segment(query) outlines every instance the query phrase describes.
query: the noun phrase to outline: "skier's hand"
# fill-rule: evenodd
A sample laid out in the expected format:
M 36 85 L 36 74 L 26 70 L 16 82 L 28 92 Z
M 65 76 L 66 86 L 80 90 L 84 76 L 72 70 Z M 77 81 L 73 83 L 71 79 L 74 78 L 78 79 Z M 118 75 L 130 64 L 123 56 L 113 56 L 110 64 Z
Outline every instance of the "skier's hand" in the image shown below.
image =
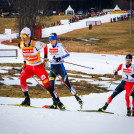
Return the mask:
M 43 63 L 44 67 L 48 67 L 49 66 L 48 62 L 49 60 L 48 59 L 44 59 Z
M 59 62 L 62 58 L 61 57 L 55 58 L 55 56 L 52 58 L 57 62 Z
M 130 76 L 134 78 L 134 74 L 133 74 Z
M 114 75 L 118 75 L 118 72 L 116 71 L 114 71 Z
M 23 63 L 22 65 L 22 69 L 26 68 L 26 63 Z

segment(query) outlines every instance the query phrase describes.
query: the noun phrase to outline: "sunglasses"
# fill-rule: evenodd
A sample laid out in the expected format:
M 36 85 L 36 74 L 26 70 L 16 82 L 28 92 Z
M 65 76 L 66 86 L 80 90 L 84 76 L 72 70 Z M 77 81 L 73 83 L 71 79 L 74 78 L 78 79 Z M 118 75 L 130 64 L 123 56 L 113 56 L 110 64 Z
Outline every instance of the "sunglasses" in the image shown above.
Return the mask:
M 29 36 L 27 35 L 20 35 L 21 38 L 27 38 Z

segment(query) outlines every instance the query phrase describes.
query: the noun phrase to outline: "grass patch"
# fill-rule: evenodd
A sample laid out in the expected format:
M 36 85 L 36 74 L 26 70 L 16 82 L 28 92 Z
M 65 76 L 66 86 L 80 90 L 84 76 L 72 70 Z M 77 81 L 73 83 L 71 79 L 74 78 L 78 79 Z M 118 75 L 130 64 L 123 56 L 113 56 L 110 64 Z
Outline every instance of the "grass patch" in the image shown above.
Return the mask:
M 72 73 L 69 76 L 71 77 L 70 81 L 71 85 L 73 85 L 79 94 L 82 95 L 93 93 L 97 93 L 108 92 L 106 88 L 101 86 L 102 85 L 96 84 L 91 84 L 91 83 L 84 80 L 85 79 L 91 79 L 95 81 L 107 81 L 100 78 L 101 77 L 109 78 L 113 78 L 113 75 L 107 74 L 103 75 L 95 74 L 89 74 L 81 72 L 69 70 L 67 70 L 68 73 Z M 23 97 L 23 93 L 22 93 L 20 85 L 15 85 L 11 86 L 4 85 L 1 81 L 0 84 L 0 96 L 9 97 Z M 1 66 L 10 67 L 14 67 L 11 69 L 5 69 L 7 68 L 3 69 L 9 72 L 0 75 L 0 80 L 5 80 L 2 78 L 6 76 L 6 77 L 12 80 L 13 78 L 11 77 L 21 77 L 18 75 L 14 75 L 16 74 L 20 74 L 20 69 L 15 68 L 15 67 L 19 67 L 22 65 L 20 64 L 14 64 L 10 63 L 6 64 L 5 63 L 1 64 Z M 31 98 L 47 98 L 51 96 L 45 92 L 39 85 L 35 85 L 37 86 L 29 86 L 29 93 Z M 62 82 L 61 85 L 57 85 L 55 86 L 56 90 L 61 97 L 66 96 L 72 96 L 72 95 L 69 90 Z M 116 79 L 116 80 L 120 80 L 121 78 L 121 76 L 117 76 Z M 77 81 L 77 77 L 78 78 L 84 79 L 80 81 Z M 91 78 L 87 77 L 85 76 L 91 76 Z M 27 82 L 27 84 L 32 84 L 29 82 Z M 59 81 L 58 78 L 57 81 Z M 82 75 L 84 76 L 81 76 Z
M 7 28 L 12 29 L 13 34 L 15 31 L 15 33 L 18 32 L 18 27 L 17 18 L 4 18 L 0 17 L 0 26 L 1 26 L 0 30 L 0 34 L 3 34 L 4 33 L 4 29 Z M 74 16 L 72 15 L 67 16 L 65 15 L 66 16 L 52 15 L 54 16 L 49 16 L 39 17 L 38 15 L 37 20 L 37 24 L 42 24 L 40 25 L 47 24 L 45 23 L 51 24 L 51 22 L 53 22 L 57 23 L 57 21 L 59 21 L 63 19 L 70 19 Z

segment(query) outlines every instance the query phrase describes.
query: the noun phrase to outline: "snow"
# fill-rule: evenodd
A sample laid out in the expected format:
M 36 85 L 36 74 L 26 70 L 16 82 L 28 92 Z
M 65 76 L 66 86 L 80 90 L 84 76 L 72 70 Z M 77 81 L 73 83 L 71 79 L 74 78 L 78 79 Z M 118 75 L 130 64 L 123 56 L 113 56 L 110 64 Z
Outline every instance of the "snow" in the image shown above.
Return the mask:
M 72 111 L 66 111 L 52 110 L 37 108 L 31 108 L 19 107 L 11 106 L 3 105 L 5 106 L 0 106 L 0 129 L 2 133 L 3 134 L 38 134 L 36 133 L 43 134 L 56 134 L 70 134 L 83 134 L 81 133 L 88 134 L 90 133 L 95 134 L 101 134 L 99 133 L 106 134 L 106 133 L 113 134 L 117 134 L 121 133 L 124 134 L 128 133 L 132 134 L 133 132 L 133 125 L 134 121 L 132 117 L 127 117 L 125 116 L 126 112 L 125 106 L 124 93 L 123 93 L 116 97 L 116 99 L 111 104 L 107 110 L 115 113 L 114 115 L 97 113 L 90 113 L 78 112 L 79 106 L 74 98 L 75 97 L 62 97 L 61 100 L 65 105 L 67 109 Z M 112 92 L 107 93 L 95 94 L 85 95 L 83 96 L 84 106 L 83 110 L 84 109 L 97 109 L 103 105 L 107 98 Z M 24 98 L 16 98 L 0 97 L 0 103 L 5 104 L 16 104 L 20 103 L 23 99 Z M 33 106 L 37 106 L 37 107 L 52 103 L 51 99 L 32 99 L 31 101 Z
M 57 35 L 60 35 L 74 30 L 79 29 L 85 28 L 87 27 L 86 25 L 86 21 L 101 21 L 101 23 L 105 23 L 110 22 L 110 19 L 115 17 L 119 17 L 124 14 L 108 14 L 107 15 L 91 18 L 93 17 L 91 17 L 87 19 L 81 20 L 80 21 L 68 24 L 67 23 L 63 25 L 52 27 L 42 29 L 42 37 L 47 37 L 52 33 L 57 33 Z

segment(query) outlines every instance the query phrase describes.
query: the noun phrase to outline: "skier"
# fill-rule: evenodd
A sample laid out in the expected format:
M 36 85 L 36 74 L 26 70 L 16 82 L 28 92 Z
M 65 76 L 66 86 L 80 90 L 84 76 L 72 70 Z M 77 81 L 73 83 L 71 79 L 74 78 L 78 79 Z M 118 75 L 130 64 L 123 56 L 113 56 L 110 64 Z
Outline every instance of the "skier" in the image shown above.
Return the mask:
M 25 97 L 24 101 L 22 101 L 21 105 L 25 105 L 30 106 L 30 99 L 28 91 L 28 87 L 26 83 L 26 80 L 34 75 L 38 76 L 41 80 L 44 86 L 50 93 L 53 99 L 53 100 L 57 105 L 60 109 L 65 109 L 65 107 L 60 100 L 56 92 L 50 85 L 48 75 L 44 68 L 43 64 L 41 60 L 40 54 L 40 50 L 44 48 L 44 57 L 48 56 L 46 55 L 47 45 L 41 42 L 32 40 L 31 37 L 31 32 L 29 28 L 26 27 L 22 29 L 21 34 L 20 36 L 22 41 L 18 45 L 21 50 L 22 48 L 22 54 L 24 59 L 24 63 L 22 65 L 23 69 L 20 76 L 20 81 L 21 87 Z M 46 60 L 44 60 L 44 65 L 46 65 Z
M 58 43 L 57 40 L 57 35 L 56 33 L 52 33 L 51 35 L 50 33 L 49 39 L 50 43 L 48 45 L 48 57 L 50 61 L 50 71 L 49 76 L 50 84 L 52 87 L 54 91 L 55 85 L 56 75 L 60 75 L 67 86 L 70 90 L 70 91 L 75 97 L 78 102 L 81 106 L 82 108 L 83 103 L 81 99 L 76 91 L 74 87 L 71 86 L 69 82 L 67 73 L 63 64 L 65 58 L 69 57 L 70 55 L 63 45 L 61 44 L 63 43 Z M 56 108 L 57 106 L 57 105 L 54 101 L 53 104 L 51 107 Z
M 126 64 L 120 64 L 118 68 L 117 69 L 116 71 L 115 69 L 114 75 L 117 75 L 118 73 L 118 71 L 122 70 L 122 82 L 118 85 L 113 93 L 108 99 L 108 100 L 103 107 L 98 110 L 99 111 L 104 111 L 106 110 L 108 106 L 114 98 L 115 97 L 120 93 L 125 90 L 126 90 L 125 99 L 126 99 L 127 111 L 127 116 L 131 116 L 131 111 L 130 102 L 129 98 L 131 94 L 133 100 L 132 101 L 133 108 L 131 109 L 133 109 L 132 112 L 133 110 L 132 116 L 134 116 L 134 89 L 132 92 L 134 80 L 134 64 L 132 64 L 132 56 L 133 55 L 129 54 L 127 55 L 126 56 Z

